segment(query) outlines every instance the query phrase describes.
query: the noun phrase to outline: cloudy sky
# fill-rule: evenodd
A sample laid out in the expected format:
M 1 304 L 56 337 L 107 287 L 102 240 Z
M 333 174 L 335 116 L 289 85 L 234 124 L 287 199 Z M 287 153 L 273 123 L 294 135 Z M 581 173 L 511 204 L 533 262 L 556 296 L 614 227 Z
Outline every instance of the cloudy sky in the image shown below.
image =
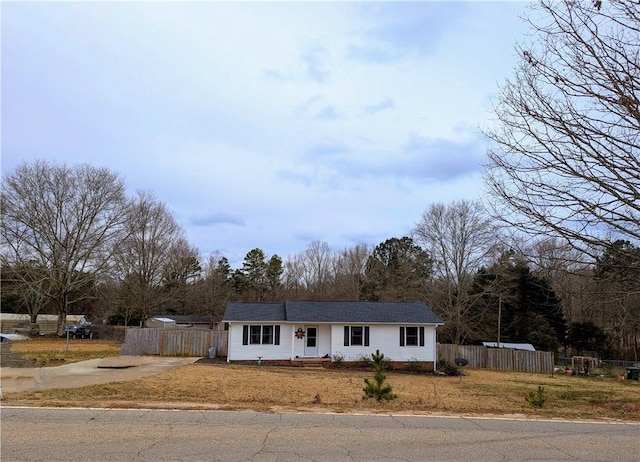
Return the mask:
M 44 159 L 69 165 L 86 163 L 120 172 L 130 191 L 149 190 L 166 203 L 186 231 L 187 239 L 205 255 L 218 249 L 237 268 L 248 251 L 256 247 L 286 259 L 306 249 L 313 240 L 325 241 L 334 251 L 364 243 L 375 245 L 389 238 L 407 235 L 430 203 L 482 198 L 481 167 L 487 146 L 478 129 L 491 123 L 491 109 L 500 83 L 511 74 L 517 60 L 514 46 L 528 31 L 521 19 L 527 2 L 192 2 L 144 2 L 3 2 L 1 11 L 2 45 L 2 172 L 9 173 L 22 162 Z

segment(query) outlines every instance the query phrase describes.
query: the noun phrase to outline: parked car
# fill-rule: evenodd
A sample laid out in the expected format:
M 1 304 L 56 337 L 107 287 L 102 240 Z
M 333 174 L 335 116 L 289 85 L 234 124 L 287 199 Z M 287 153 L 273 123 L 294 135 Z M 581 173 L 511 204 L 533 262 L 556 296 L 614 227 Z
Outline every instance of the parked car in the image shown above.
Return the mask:
M 10 341 L 14 341 L 29 340 L 29 337 L 27 336 L 16 333 L 0 333 L 0 342 Z
M 93 332 L 90 325 L 70 325 L 72 326 L 67 326 L 66 330 L 70 338 L 75 338 L 88 339 L 93 338 Z

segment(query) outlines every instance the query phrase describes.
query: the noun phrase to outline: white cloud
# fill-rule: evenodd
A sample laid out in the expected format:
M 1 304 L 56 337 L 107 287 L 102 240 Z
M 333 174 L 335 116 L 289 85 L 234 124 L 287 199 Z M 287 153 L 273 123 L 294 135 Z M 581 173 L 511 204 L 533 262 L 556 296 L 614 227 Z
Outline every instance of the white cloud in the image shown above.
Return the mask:
M 2 164 L 5 174 L 23 160 L 45 158 L 68 163 L 88 162 L 121 172 L 131 190 L 150 189 L 174 211 L 191 241 L 205 253 L 218 249 L 236 262 L 255 246 L 284 257 L 304 250 L 311 240 L 327 241 L 334 249 L 357 244 L 360 238 L 372 244 L 407 233 L 429 203 L 477 196 L 481 186 L 478 170 L 485 146 L 474 127 L 487 123 L 489 98 L 513 65 L 513 43 L 522 29 L 517 17 L 524 4 L 459 2 L 365 2 L 19 3 L 3 4 L 2 25 L 3 33 Z

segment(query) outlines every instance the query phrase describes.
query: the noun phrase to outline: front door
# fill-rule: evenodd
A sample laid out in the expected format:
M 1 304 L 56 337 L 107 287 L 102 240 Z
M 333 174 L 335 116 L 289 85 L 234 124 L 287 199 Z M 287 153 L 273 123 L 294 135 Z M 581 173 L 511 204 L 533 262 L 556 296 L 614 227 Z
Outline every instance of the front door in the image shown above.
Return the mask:
M 310 357 L 314 357 L 318 356 L 318 326 L 305 326 L 306 333 L 305 336 L 305 343 L 304 356 Z

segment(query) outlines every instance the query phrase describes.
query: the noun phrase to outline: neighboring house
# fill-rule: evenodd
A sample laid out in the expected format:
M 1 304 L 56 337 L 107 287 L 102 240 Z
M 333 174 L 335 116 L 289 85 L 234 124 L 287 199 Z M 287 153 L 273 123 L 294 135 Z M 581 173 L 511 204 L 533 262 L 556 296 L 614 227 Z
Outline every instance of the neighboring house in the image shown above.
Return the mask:
M 0 332 L 5 333 L 13 333 L 18 329 L 27 329 L 30 325 L 30 316 L 27 314 L 0 313 Z M 44 314 L 38 314 L 37 321 L 39 328 L 40 335 L 49 335 L 57 333 L 58 315 Z M 66 325 L 74 325 L 87 321 L 85 315 L 66 315 Z
M 153 328 L 192 328 L 209 329 L 211 325 L 210 318 L 206 316 L 184 315 L 160 315 L 147 319 L 144 327 Z
M 416 361 L 434 364 L 436 357 L 436 327 L 444 323 L 436 316 L 426 304 L 417 302 L 286 301 L 282 303 L 256 303 L 234 302 L 228 303 L 223 319 L 229 326 L 228 352 L 227 361 L 238 361 L 292 361 L 302 358 L 327 358 L 333 360 L 356 361 L 379 350 L 394 362 Z

